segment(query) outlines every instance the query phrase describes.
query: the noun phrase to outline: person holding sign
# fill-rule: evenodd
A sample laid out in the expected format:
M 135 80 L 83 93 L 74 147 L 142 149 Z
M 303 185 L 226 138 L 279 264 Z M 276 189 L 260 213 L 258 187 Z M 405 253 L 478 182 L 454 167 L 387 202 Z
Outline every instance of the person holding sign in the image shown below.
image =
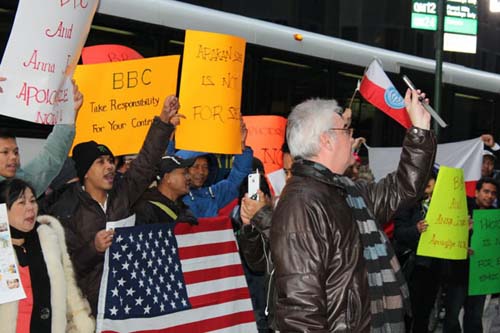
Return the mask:
M 211 154 L 182 150 L 177 152 L 178 156 L 185 159 L 190 159 L 195 158 L 194 164 L 188 169 L 191 181 L 190 192 L 183 199 L 184 203 L 189 206 L 191 210 L 197 218 L 204 217 L 213 217 L 218 215 L 218 211 L 237 198 L 240 184 L 248 175 L 251 171 L 253 156 L 253 150 L 246 146 L 247 129 L 242 119 L 241 122 L 241 138 L 242 154 L 236 155 L 234 159 L 233 166 L 227 179 L 222 180 L 214 184 L 209 184 L 210 175 L 216 175 L 217 164 L 215 157 Z
M 43 333 L 52 332 L 93 332 L 95 328 L 94 320 L 90 315 L 90 308 L 86 299 L 82 295 L 76 283 L 72 266 L 67 250 L 65 242 L 64 230 L 59 221 L 51 216 L 38 216 L 38 208 L 33 187 L 24 181 L 16 178 L 0 182 L 0 203 L 7 204 L 7 213 L 13 245 L 19 269 L 20 278 L 27 297 L 19 301 L 0 304 L 0 315 L 1 329 L 2 333 L 31 332 Z M 19 280 L 15 283 L 19 286 Z
M 446 315 L 444 321 L 443 332 L 448 333 L 461 332 L 459 318 L 459 314 L 462 307 L 464 308 L 463 329 L 463 333 L 470 333 L 483 332 L 482 319 L 483 311 L 486 295 L 468 296 L 469 274 L 469 259 L 449 261 L 449 275 L 447 280 L 448 284 L 445 302 Z M 492 209 L 497 196 L 498 185 L 494 179 L 485 177 L 480 179 L 476 185 L 475 198 L 467 197 L 467 203 L 469 215 L 472 216 L 473 210 L 480 209 Z
M 37 197 L 41 196 L 45 191 L 53 179 L 57 176 L 65 161 L 71 147 L 75 134 L 75 128 L 74 124 L 58 124 L 54 126 L 52 133 L 48 137 L 42 150 L 32 161 L 22 168 L 20 166 L 20 157 L 15 135 L 5 129 L 0 129 L 0 181 L 16 177 L 27 181 L 32 184 Z M 83 103 L 83 96 L 78 89 L 78 87 L 73 81 L 73 94 L 75 113 L 75 120 L 79 109 Z
M 417 247 L 421 234 L 427 230 L 428 225 L 425 219 L 437 178 L 437 174 L 433 172 L 424 191 L 424 195 L 421 201 L 414 205 L 398 211 L 394 217 L 394 230 L 395 250 L 401 265 L 409 286 L 412 311 L 411 332 L 418 333 L 428 333 L 429 317 L 435 301 L 440 285 L 440 280 L 442 273 L 442 263 L 441 259 L 416 255 Z
M 436 152 L 436 139 L 430 130 L 430 117 L 419 99 L 426 96 L 418 91 L 406 91 L 405 106 L 413 125 L 407 131 L 399 164 L 397 171 L 376 183 L 356 182 L 342 175 L 353 162 L 351 129 L 341 114 L 341 109 L 334 100 L 311 99 L 296 106 L 288 117 L 287 140 L 292 155 L 295 159 L 292 169 L 293 176 L 286 185 L 274 212 L 271 223 L 270 242 L 272 258 L 274 265 L 277 297 L 276 308 L 276 322 L 280 331 L 291 332 L 319 331 L 324 332 L 350 331 L 355 332 L 405 332 L 404 316 L 409 309 L 408 289 L 391 245 L 379 222 L 388 221 L 399 207 L 410 205 L 422 196 L 427 180 L 430 175 Z
M 178 114 L 179 105 L 178 100 L 175 96 L 170 96 L 165 99 L 160 117 L 155 117 L 144 142 L 142 149 L 121 181 L 114 187 L 115 168 L 112 152 L 104 145 L 91 141 L 80 143 L 73 148 L 73 157 L 79 180 L 67 189 L 53 206 L 49 208 L 49 212 L 61 220 L 66 231 L 68 249 L 76 271 L 78 284 L 89 301 L 94 315 L 96 315 L 101 277 L 103 271 L 104 253 L 113 241 L 113 231 L 105 230 L 106 222 L 120 220 L 132 215 L 132 207 L 139 199 L 156 175 L 156 167 L 168 145 L 171 136 L 182 115 Z

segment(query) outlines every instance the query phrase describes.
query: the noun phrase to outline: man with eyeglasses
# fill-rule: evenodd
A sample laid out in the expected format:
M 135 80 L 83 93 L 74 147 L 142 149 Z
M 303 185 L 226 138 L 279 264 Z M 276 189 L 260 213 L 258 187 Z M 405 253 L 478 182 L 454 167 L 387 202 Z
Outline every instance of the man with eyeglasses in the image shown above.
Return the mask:
M 175 156 L 164 156 L 160 163 L 157 178 L 158 185 L 149 189 L 142 195 L 141 199 L 134 209 L 136 213 L 136 224 L 170 223 L 181 222 L 187 222 L 191 224 L 196 224 L 197 220 L 193 213 L 189 211 L 189 207 L 182 202 L 182 197 L 189 192 L 190 178 L 188 170 L 194 163 L 196 159 L 185 159 Z
M 342 175 L 353 162 L 352 145 L 352 131 L 347 120 L 342 117 L 340 108 L 334 100 L 315 99 L 306 101 L 295 107 L 288 118 L 287 131 L 287 140 L 291 153 L 296 159 L 292 167 L 293 176 L 287 184 L 275 209 L 271 224 L 270 242 L 276 285 L 276 323 L 280 331 L 301 331 L 333 332 L 341 331 L 364 332 L 405 332 L 404 315 L 409 308 L 408 289 L 393 250 L 378 221 L 388 221 L 399 206 L 412 204 L 421 196 L 432 169 L 436 148 L 436 141 L 430 129 L 430 117 L 419 100 L 425 94 L 408 90 L 405 97 L 405 104 L 413 125 L 406 134 L 398 170 L 377 183 L 355 182 Z

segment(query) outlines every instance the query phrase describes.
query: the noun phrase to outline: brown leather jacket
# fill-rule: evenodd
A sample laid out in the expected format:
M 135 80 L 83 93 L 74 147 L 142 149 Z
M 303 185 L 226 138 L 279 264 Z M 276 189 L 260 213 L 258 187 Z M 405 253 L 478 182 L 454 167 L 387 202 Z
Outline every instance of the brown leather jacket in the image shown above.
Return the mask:
M 277 294 L 276 315 L 277 324 L 280 332 L 370 332 L 370 304 L 367 275 L 358 226 L 353 219 L 351 210 L 344 198 L 345 190 L 333 185 L 330 179 L 324 176 L 314 168 L 299 161 L 294 164 L 292 169 L 293 177 L 288 183 L 275 210 L 272 221 L 270 243 L 275 272 Z M 373 212 L 379 223 L 387 222 L 400 205 L 409 205 L 420 197 L 426 185 L 435 158 L 436 142 L 432 132 L 412 127 L 405 136 L 401 158 L 397 171 L 376 183 L 356 182 L 369 210 Z

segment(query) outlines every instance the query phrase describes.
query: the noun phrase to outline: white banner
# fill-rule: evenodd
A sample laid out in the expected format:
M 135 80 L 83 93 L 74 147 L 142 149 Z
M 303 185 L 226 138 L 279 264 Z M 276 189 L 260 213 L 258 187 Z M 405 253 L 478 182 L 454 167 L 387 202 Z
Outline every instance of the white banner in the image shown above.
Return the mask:
M 86 40 L 97 5 L 98 0 L 20 0 L 9 40 L 3 58 L 0 70 L 0 76 L 6 76 L 8 80 L 2 83 L 4 93 L 0 95 L 0 114 L 41 124 L 74 123 L 74 114 L 73 91 L 70 79 L 79 59 L 82 48 Z
M 437 145 L 437 153 L 435 162 L 441 165 L 456 168 L 462 168 L 464 171 L 464 181 L 476 181 L 480 179 L 481 175 L 481 171 L 483 146 L 483 141 L 479 138 L 474 139 L 444 144 Z M 367 146 L 369 154 L 369 165 L 374 175 L 376 182 L 388 174 L 396 170 L 400 159 L 401 151 L 402 147 L 390 148 L 376 148 Z

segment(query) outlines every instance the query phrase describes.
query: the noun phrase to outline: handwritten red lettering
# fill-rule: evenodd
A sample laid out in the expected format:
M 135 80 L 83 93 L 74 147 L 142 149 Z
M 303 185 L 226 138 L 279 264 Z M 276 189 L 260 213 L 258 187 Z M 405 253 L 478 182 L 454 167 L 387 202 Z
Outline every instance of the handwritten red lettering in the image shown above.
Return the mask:
M 87 8 L 88 4 L 88 2 L 84 0 L 60 0 L 60 7 L 63 7 L 69 4 L 70 6 L 71 4 L 73 5 L 73 9 L 82 8 L 84 9 Z
M 27 61 L 23 62 L 23 66 L 28 68 L 29 67 L 30 67 L 35 70 L 46 72 L 54 73 L 55 71 L 55 65 L 56 64 L 47 62 L 39 61 L 38 58 L 38 51 L 35 49 L 30 58 L 29 61 Z
M 71 39 L 73 28 L 73 24 L 69 25 L 71 26 L 64 27 L 63 21 L 60 21 L 55 31 L 53 32 L 52 33 L 50 28 L 45 29 L 45 35 L 50 38 L 57 37 L 68 39 Z
M 62 118 L 60 111 L 56 113 L 43 113 L 39 111 L 36 116 L 35 121 L 36 122 L 41 124 L 50 125 L 54 125 L 58 123 L 58 118 Z M 57 113 L 59 113 L 59 117 L 58 115 Z
M 21 100 L 28 106 L 33 102 L 39 104 L 57 105 L 62 102 L 68 102 L 68 89 L 59 89 L 53 90 L 45 88 L 39 88 L 35 86 L 29 85 L 25 82 L 24 82 L 20 91 L 16 98 Z

